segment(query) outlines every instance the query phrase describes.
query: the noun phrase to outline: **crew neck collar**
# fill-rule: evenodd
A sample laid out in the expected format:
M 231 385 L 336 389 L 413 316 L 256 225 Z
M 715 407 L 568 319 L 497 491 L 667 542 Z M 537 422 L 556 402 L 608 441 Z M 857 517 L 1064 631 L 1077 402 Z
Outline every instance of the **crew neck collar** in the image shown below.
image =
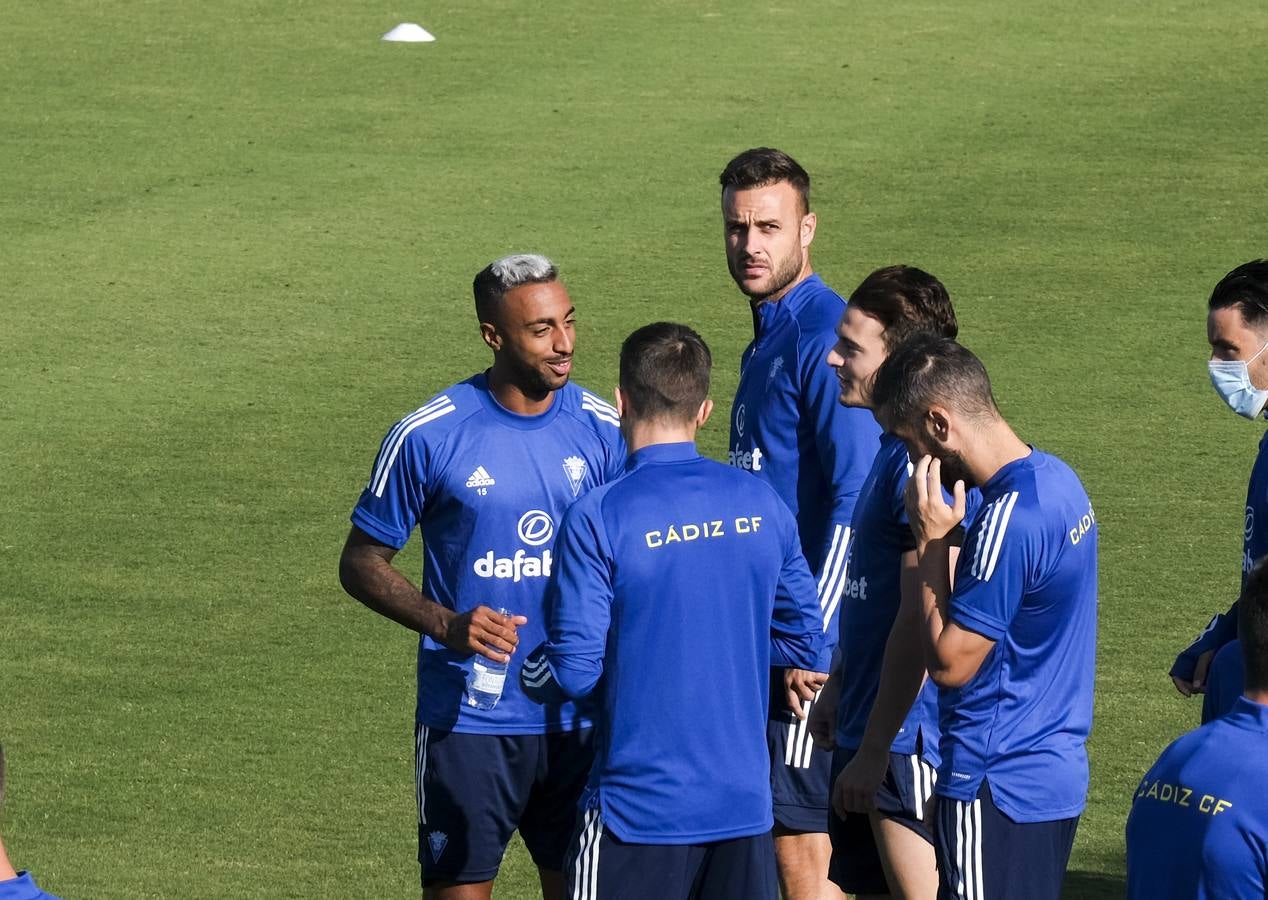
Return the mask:
M 473 377 L 472 383 L 477 389 L 484 407 L 500 421 L 518 430 L 536 430 L 549 424 L 557 415 L 562 404 L 561 392 L 563 387 L 551 393 L 551 405 L 542 413 L 531 415 L 526 415 L 513 412 L 498 402 L 490 387 L 487 370 Z

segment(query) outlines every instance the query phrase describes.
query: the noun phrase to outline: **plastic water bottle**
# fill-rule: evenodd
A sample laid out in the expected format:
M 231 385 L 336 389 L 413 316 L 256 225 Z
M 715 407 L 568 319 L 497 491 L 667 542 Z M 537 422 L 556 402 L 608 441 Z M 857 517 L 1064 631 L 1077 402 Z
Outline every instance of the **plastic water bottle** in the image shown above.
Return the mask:
M 495 708 L 503 692 L 508 668 L 506 663 L 497 662 L 477 654 L 473 662 L 473 672 L 467 683 L 466 700 L 468 706 L 481 710 L 491 710 Z M 510 617 L 511 613 L 505 609 L 500 608 L 495 611 L 500 615 Z

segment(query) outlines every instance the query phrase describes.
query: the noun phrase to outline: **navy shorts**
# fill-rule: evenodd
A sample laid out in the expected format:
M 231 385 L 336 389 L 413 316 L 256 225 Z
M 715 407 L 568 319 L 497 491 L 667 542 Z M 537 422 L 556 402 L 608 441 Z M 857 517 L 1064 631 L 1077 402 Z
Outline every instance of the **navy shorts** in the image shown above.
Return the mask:
M 606 831 L 598 809 L 584 811 L 568 856 L 566 897 L 572 900 L 750 900 L 778 900 L 778 886 L 772 835 L 769 831 L 752 836 L 701 844 L 669 845 L 625 842 Z
M 784 669 L 772 669 L 767 730 L 767 739 L 771 757 L 771 784 L 776 826 L 795 832 L 826 833 L 828 825 L 827 817 L 831 783 L 832 752 L 819 750 L 813 743 L 808 728 L 808 719 L 799 719 L 787 706 L 783 681 Z M 807 701 L 802 704 L 807 717 L 814 701 Z
M 424 886 L 437 882 L 485 882 L 495 878 L 508 842 L 517 827 L 535 864 L 543 870 L 561 871 L 576 822 L 576 806 L 588 777 L 593 758 L 592 729 L 537 735 L 497 735 L 453 733 L 420 725 L 416 726 L 416 778 L 419 819 L 419 858 Z
M 869 816 L 865 814 L 850 814 L 843 820 L 830 807 L 828 827 L 832 845 L 829 879 L 848 894 L 886 894 L 890 892 Z M 937 770 L 918 755 L 890 753 L 888 769 L 875 798 L 877 811 L 882 817 L 902 824 L 933 845 L 934 840 L 930 819 Z M 832 783 L 856 753 L 854 749 L 837 749 L 833 756 Z
M 1016 823 L 995 806 L 988 784 L 984 779 L 975 800 L 961 801 L 943 797 L 937 798 L 935 817 L 935 847 L 939 872 L 939 900 L 1004 900 L 1009 897 L 1030 900 L 1059 900 L 1065 872 L 1077 828 L 1078 818 L 1032 823 Z

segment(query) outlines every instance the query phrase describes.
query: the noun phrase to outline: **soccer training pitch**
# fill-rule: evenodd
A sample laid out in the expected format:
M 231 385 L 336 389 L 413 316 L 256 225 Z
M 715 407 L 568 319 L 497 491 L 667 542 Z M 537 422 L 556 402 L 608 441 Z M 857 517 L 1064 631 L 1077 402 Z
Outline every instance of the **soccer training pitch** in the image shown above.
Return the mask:
M 470 299 L 470 277 L 494 256 L 531 249 L 557 258 L 580 314 L 576 381 L 608 395 L 621 339 L 636 326 L 664 318 L 693 324 L 714 348 L 716 415 L 701 437 L 706 454 L 725 457 L 727 411 L 751 318 L 724 265 L 716 175 L 736 151 L 765 143 L 790 151 L 811 173 L 819 227 L 812 258 L 829 284 L 846 294 L 874 267 L 901 262 L 922 266 L 949 285 L 967 344 L 987 362 L 1004 413 L 1025 439 L 1068 460 L 1084 480 L 1101 524 L 1100 650 L 1090 796 L 1066 883 L 1074 899 L 1121 895 L 1124 821 L 1137 780 L 1168 740 L 1197 723 L 1198 702 L 1181 700 L 1165 674 L 1174 655 L 1237 590 L 1246 481 L 1262 426 L 1231 416 L 1206 382 L 1203 302 L 1221 274 L 1268 251 L 1267 6 L 1246 3 L 728 2 L 386 4 L 287 0 L 190 3 L 0 0 L 0 376 L 0 738 L 9 754 L 9 797 L 0 825 L 15 863 L 64 898 L 417 897 L 412 734 L 414 637 L 345 597 L 334 574 L 349 514 L 386 427 L 439 389 L 486 366 Z M 535 874 L 519 846 L 510 851 L 496 897 L 537 897 Z M 439 38 L 433 44 L 382 44 L 377 37 L 401 21 L 418 21 Z M 414 544 L 398 560 L 416 580 L 420 554 Z

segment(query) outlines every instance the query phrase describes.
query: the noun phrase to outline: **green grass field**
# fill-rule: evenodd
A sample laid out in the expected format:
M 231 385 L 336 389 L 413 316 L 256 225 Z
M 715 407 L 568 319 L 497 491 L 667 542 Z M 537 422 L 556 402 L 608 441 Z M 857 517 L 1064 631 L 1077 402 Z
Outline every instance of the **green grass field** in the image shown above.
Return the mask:
M 1101 522 L 1100 662 L 1091 795 L 1071 865 L 1070 898 L 1121 894 L 1123 822 L 1135 782 L 1166 741 L 1197 722 L 1197 705 L 1179 700 L 1165 674 L 1172 655 L 1237 588 L 1245 479 L 1262 429 L 1225 411 L 1205 379 L 1204 298 L 1232 265 L 1268 253 L 1268 128 L 1256 97 L 1268 96 L 1268 7 L 1247 3 L 733 2 L 395 4 L 238 0 L 213 4 L 0 0 L 0 285 L 0 734 L 10 757 L 10 795 L 1 823 L 15 863 L 65 898 L 416 897 L 412 779 L 413 638 L 342 595 L 334 572 L 349 513 L 386 426 L 436 390 L 486 365 L 470 305 L 469 278 L 493 256 L 533 248 L 558 258 L 581 315 L 577 380 L 606 393 L 620 340 L 636 326 L 665 317 L 694 324 L 714 346 L 719 414 L 701 442 L 718 457 L 750 315 L 724 270 L 716 175 L 733 152 L 762 143 L 790 150 L 814 175 L 817 268 L 843 293 L 878 265 L 912 262 L 942 277 L 958 303 L 964 342 L 985 358 L 1005 412 L 1025 438 L 1068 459 L 1085 480 Z M 521 850 L 512 850 L 497 896 L 532 898 L 536 882 Z M 440 38 L 432 45 L 383 45 L 376 38 L 399 21 L 419 21 Z M 401 559 L 417 575 L 416 546 Z

